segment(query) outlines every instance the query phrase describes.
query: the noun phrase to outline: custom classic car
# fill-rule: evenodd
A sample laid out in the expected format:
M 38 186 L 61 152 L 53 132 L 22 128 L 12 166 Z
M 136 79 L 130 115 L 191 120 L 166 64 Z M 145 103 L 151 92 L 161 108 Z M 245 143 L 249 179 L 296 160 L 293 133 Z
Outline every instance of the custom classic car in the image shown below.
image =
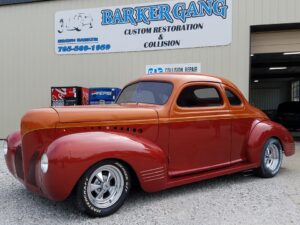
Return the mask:
M 5 158 L 9 171 L 30 190 L 55 201 L 63 201 L 73 192 L 79 209 L 92 216 L 100 217 L 110 215 L 120 208 L 128 195 L 134 179 L 145 192 L 155 192 L 177 186 L 237 172 L 253 170 L 262 177 L 267 178 L 273 177 L 279 172 L 284 155 L 289 156 L 295 154 L 295 145 L 292 137 L 284 127 L 271 121 L 265 114 L 250 105 L 235 85 L 225 79 L 201 74 L 158 74 L 143 77 L 129 84 L 124 88 L 115 104 L 106 106 L 93 106 L 46 108 L 33 110 L 25 114 L 21 122 L 21 130 L 10 135 L 7 139 L 8 147 L 5 152 Z

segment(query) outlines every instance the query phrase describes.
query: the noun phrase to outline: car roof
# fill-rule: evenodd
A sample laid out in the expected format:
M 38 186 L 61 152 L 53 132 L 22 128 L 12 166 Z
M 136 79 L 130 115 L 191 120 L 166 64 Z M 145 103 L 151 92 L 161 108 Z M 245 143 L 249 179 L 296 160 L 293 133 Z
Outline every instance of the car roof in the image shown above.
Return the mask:
M 221 83 L 234 88 L 237 89 L 237 88 L 233 83 L 226 79 L 220 77 L 202 73 L 159 73 L 161 74 L 156 74 L 146 75 L 141 77 L 136 81 L 160 81 L 171 82 L 178 85 L 191 82 L 208 82 Z

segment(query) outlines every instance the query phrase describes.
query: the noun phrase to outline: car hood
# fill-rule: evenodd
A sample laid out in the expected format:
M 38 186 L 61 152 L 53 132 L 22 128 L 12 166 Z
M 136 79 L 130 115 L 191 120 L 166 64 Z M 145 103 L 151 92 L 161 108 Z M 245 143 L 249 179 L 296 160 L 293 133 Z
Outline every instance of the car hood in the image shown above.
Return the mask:
M 40 109 L 35 109 L 31 110 L 25 114 L 22 118 L 21 123 L 21 135 L 23 136 L 28 133 L 36 130 L 49 129 L 55 128 L 57 123 L 59 122 L 59 118 L 57 113 L 54 109 L 50 108 L 44 108 Z
M 22 136 L 30 132 L 37 130 L 48 129 L 71 126 L 75 124 L 83 123 L 87 125 L 106 126 L 115 125 L 138 124 L 153 124 L 158 123 L 158 116 L 157 111 L 153 108 L 149 107 L 131 106 L 111 105 L 107 106 L 101 106 L 63 107 L 51 108 L 35 109 L 28 112 L 23 116 L 21 123 L 21 132 Z
M 131 106 L 109 105 L 105 105 L 101 106 L 92 107 L 94 106 L 70 107 L 63 107 L 53 108 L 57 113 L 59 117 L 59 123 L 78 123 L 99 122 L 113 122 L 140 121 L 157 121 L 158 119 L 157 113 L 155 109 L 135 106 L 135 107 Z

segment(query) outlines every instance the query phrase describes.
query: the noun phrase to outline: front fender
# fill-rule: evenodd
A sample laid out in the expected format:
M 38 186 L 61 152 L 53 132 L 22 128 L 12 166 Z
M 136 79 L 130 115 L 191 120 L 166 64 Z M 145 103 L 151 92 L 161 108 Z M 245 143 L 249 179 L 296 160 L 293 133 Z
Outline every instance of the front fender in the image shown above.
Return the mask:
M 261 156 L 263 148 L 266 142 L 269 138 L 278 138 L 281 143 L 283 147 L 284 152 L 286 156 L 290 156 L 294 154 L 295 152 L 295 144 L 293 138 L 286 128 L 285 128 L 279 124 L 276 123 L 268 120 L 269 121 L 263 121 L 257 124 L 253 129 L 250 134 L 250 135 L 248 143 L 248 160 L 252 163 L 256 163 L 258 167 L 259 166 L 261 162 Z
M 49 168 L 47 173 L 43 176 L 42 187 L 43 192 L 50 198 L 56 200 L 63 200 L 67 198 L 82 175 L 93 165 L 100 161 L 107 159 L 114 159 L 126 162 L 135 172 L 140 182 L 141 186 L 145 191 L 150 192 L 161 190 L 165 187 L 167 175 L 166 166 L 166 156 L 163 150 L 153 143 L 148 140 L 131 135 L 105 132 L 87 132 L 68 135 L 60 138 L 53 142 L 48 148 L 46 152 L 49 160 Z
M 21 143 L 22 139 L 20 131 L 16 131 L 8 136 L 7 139 L 8 147 L 8 151 L 5 157 L 6 164 L 10 173 L 17 178 L 18 178 L 15 166 L 15 157 L 18 146 L 21 146 Z

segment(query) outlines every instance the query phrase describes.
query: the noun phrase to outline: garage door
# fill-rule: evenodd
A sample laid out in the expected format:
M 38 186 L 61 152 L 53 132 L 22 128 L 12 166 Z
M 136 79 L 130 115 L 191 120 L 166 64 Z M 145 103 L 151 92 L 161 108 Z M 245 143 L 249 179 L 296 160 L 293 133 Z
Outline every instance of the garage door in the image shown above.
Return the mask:
M 261 32 L 256 32 L 251 34 L 251 53 L 253 54 L 264 53 L 271 53 L 292 52 L 300 52 L 300 30 L 285 30 L 287 31 L 283 31 Z

